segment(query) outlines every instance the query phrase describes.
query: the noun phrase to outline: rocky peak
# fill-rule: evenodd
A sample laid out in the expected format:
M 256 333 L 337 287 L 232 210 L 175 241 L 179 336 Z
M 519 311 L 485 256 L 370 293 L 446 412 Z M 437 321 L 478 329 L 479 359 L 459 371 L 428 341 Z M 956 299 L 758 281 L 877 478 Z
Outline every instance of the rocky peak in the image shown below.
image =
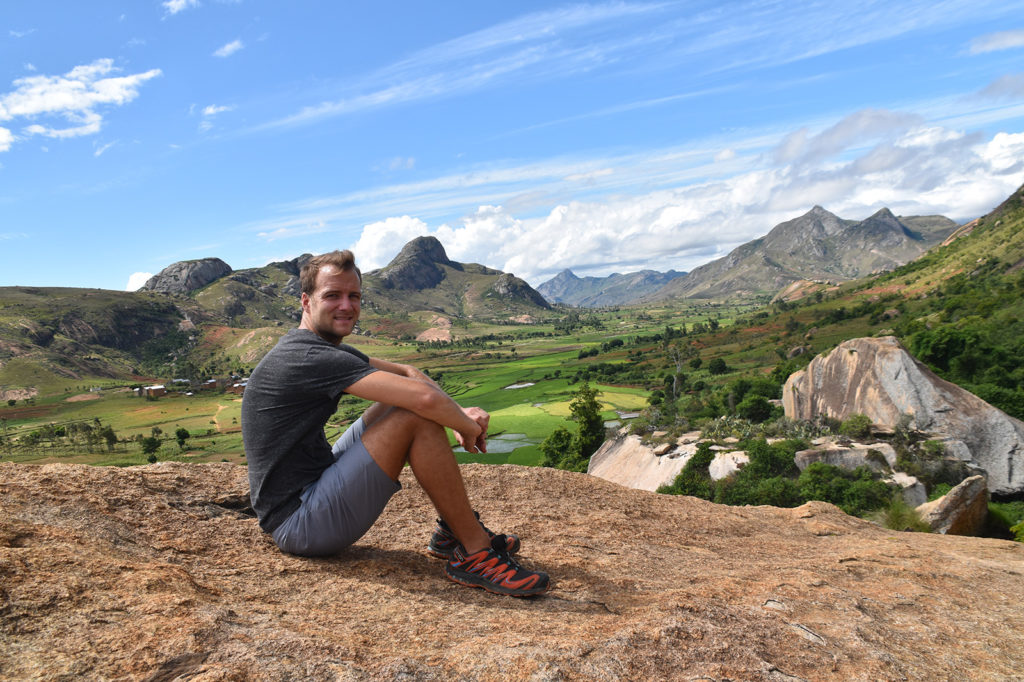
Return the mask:
M 832 505 L 811 502 L 795 509 L 720 506 L 694 498 L 636 491 L 590 476 L 537 467 L 464 465 L 461 470 L 484 521 L 521 534 L 521 563 L 551 572 L 553 588 L 538 599 L 516 600 L 457 585 L 443 577 L 443 564 L 423 551 L 437 515 L 410 471 L 402 472 L 402 488 L 367 535 L 334 557 L 309 559 L 283 554 L 261 530 L 249 509 L 246 469 L 232 464 L 163 463 L 129 468 L 0 463 L 0 589 L 1 677 L 8 679 L 88 679 L 211 680 L 276 679 L 406 680 L 711 679 L 764 680 L 1017 679 L 1024 671 L 1024 602 L 1017 598 L 1024 566 L 1024 545 L 1002 540 L 895 532 L 844 514 Z
M 525 301 L 546 309 L 551 307 L 544 297 L 535 290 L 525 281 L 509 273 L 503 273 L 498 278 L 493 285 L 492 289 L 495 293 L 503 298 Z
M 232 268 L 219 258 L 206 258 L 202 259 L 177 262 L 165 268 L 159 273 L 150 278 L 141 289 L 146 290 L 177 294 L 187 294 L 204 287 L 216 280 L 232 273 Z
M 441 243 L 435 237 L 426 236 L 415 238 L 404 246 L 398 255 L 384 268 L 377 272 L 385 288 L 417 290 L 432 288 L 444 279 L 445 273 L 441 266 L 455 266 L 453 262 L 449 260 Z

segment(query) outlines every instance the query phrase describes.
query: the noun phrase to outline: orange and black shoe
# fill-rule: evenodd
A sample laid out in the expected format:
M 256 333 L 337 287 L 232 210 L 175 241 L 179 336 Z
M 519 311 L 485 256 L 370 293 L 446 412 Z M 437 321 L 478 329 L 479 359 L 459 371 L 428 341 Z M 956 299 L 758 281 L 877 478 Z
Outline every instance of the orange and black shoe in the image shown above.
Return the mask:
M 449 579 L 466 586 L 482 588 L 492 593 L 520 597 L 526 597 L 538 595 L 546 591 L 549 585 L 549 576 L 541 572 L 532 572 L 521 567 L 504 548 L 507 542 L 505 536 L 497 535 L 491 539 L 491 546 L 467 556 L 465 549 L 460 545 L 456 546 L 453 555 L 446 565 L 445 572 Z
M 445 521 L 438 519 L 437 524 L 428 543 L 427 551 L 436 558 L 451 559 L 455 549 L 460 543 Z M 511 555 L 519 551 L 521 545 L 518 537 L 513 534 L 506 534 L 506 552 Z M 481 525 L 490 538 L 495 538 L 496 534 L 481 523 Z M 479 512 L 473 512 L 479 521 Z

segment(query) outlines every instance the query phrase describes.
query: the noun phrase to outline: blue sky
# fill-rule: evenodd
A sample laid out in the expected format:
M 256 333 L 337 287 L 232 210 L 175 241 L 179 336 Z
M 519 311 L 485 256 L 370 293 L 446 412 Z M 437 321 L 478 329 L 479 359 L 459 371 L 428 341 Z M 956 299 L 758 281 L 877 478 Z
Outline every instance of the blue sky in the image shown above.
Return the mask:
M 536 286 L 566 267 L 583 276 L 652 269 L 690 270 L 818 204 L 844 218 L 861 219 L 886 206 L 899 215 L 943 214 L 961 222 L 987 212 L 1024 182 L 1024 2 L 1003 0 L 811 2 L 725 1 L 559 3 L 287 2 L 257 0 L 11 1 L 0 4 L 0 285 L 133 288 L 172 262 L 216 256 L 238 270 L 336 248 L 353 248 L 364 270 L 383 266 L 415 235 L 437 235 L 451 258 L 513 272 Z

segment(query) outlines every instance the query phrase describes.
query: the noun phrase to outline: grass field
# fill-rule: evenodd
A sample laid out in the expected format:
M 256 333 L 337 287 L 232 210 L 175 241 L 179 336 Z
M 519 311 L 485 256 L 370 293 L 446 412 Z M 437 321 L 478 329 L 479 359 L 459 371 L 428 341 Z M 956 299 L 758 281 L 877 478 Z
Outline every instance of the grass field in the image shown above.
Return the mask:
M 711 319 L 729 320 L 752 307 L 688 305 L 680 309 L 616 310 L 586 312 L 591 324 L 557 335 L 552 324 L 527 325 L 459 324 L 452 329 L 456 337 L 479 337 L 487 340 L 432 346 L 378 337 L 354 336 L 345 340 L 370 355 L 426 369 L 463 406 L 480 406 L 492 415 L 490 430 L 495 445 L 489 453 L 458 453 L 459 461 L 470 462 L 537 464 L 543 459 L 538 445 L 559 426 L 568 425 L 569 403 L 576 388 L 572 374 L 588 363 L 578 358 L 581 350 L 598 347 L 613 339 L 628 339 L 659 332 L 667 327 Z M 146 462 L 138 440 L 160 430 L 161 445 L 157 459 L 245 462 L 240 430 L 240 397 L 223 393 L 169 394 L 156 400 L 141 399 L 111 380 L 53 380 L 38 384 L 41 393 L 31 401 L 18 400 L 14 407 L 0 404 L 0 422 L 4 429 L 0 460 L 31 462 L 72 461 L 103 465 L 132 465 Z M 208 330 L 200 347 L 225 359 L 230 365 L 253 366 L 285 329 L 277 327 L 247 330 L 219 327 Z M 110 452 L 105 442 L 89 449 L 44 438 L 31 447 L 24 447 L 24 435 L 74 423 L 111 427 L 119 439 Z M 643 387 L 596 384 L 606 420 L 616 420 L 619 412 L 638 411 L 645 406 L 648 393 Z M 362 409 L 361 401 L 345 399 L 324 431 L 332 441 Z M 632 362 L 624 351 L 600 355 L 599 361 L 616 363 Z M 182 449 L 173 434 L 182 427 L 191 434 Z M 21 369 L 25 385 L 32 383 L 33 366 L 28 362 Z M 18 370 L 15 360 L 7 368 Z

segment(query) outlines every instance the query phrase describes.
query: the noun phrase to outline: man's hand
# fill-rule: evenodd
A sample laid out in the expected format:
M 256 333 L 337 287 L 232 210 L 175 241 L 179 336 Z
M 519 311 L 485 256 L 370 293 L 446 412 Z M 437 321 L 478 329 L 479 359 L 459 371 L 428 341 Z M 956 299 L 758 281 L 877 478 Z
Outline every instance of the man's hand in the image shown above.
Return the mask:
M 486 453 L 486 443 L 487 431 L 490 417 L 488 413 L 479 407 L 461 408 L 465 414 L 476 423 L 480 430 L 475 434 L 454 431 L 456 438 L 460 445 L 469 453 L 479 452 Z

